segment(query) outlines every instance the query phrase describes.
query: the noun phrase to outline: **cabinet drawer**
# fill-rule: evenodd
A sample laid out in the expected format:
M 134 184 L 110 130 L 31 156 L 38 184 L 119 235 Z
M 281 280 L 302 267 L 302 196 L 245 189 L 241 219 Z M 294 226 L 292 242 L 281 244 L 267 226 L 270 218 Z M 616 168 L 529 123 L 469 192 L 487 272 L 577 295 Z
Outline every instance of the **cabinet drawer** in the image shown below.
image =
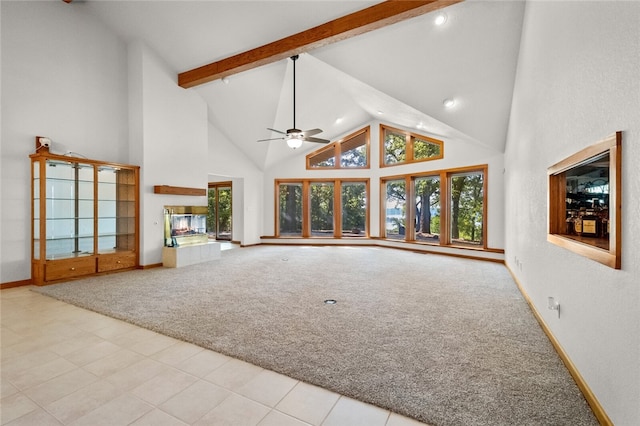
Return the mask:
M 83 257 L 51 261 L 47 261 L 46 264 L 45 276 L 46 281 L 58 280 L 67 278 L 71 278 L 95 273 L 96 269 L 96 259 L 92 255 L 87 257 Z
M 129 253 L 123 253 L 102 255 L 98 256 L 98 272 L 103 272 L 134 267 L 136 266 L 136 257 L 134 251 Z

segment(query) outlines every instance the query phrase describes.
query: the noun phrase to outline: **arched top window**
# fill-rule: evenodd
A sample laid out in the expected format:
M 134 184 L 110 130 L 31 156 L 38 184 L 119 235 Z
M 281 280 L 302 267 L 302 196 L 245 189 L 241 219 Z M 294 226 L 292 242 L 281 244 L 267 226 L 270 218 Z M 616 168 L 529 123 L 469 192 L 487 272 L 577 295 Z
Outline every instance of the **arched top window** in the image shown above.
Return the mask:
M 329 169 L 352 168 L 369 168 L 370 161 L 369 160 L 370 128 L 368 126 L 353 133 L 338 141 L 332 143 L 307 155 L 306 160 L 307 169 Z
M 381 154 L 380 163 L 381 167 L 393 166 L 403 164 L 441 159 L 444 157 L 444 145 L 443 141 L 433 138 L 416 134 L 406 131 L 380 124 L 380 150 Z

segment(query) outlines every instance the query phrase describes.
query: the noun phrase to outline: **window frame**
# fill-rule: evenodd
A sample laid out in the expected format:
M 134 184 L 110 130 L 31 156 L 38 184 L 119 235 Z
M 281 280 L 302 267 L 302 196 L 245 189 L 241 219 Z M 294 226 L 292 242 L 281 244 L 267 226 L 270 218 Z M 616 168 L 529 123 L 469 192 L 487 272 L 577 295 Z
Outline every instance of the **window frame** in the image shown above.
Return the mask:
M 379 149 L 380 153 L 379 164 L 380 168 L 390 167 L 443 159 L 444 157 L 444 141 L 423 135 L 400 129 L 384 124 L 380 124 L 380 140 Z M 385 161 L 385 155 L 386 151 L 385 146 L 385 130 L 400 134 L 405 135 L 405 161 L 388 164 Z M 414 159 L 414 142 L 415 138 L 421 140 L 438 145 L 440 148 L 440 154 L 436 156 L 419 159 Z
M 309 207 L 306 212 L 306 215 L 303 211 L 303 230 L 305 229 L 305 220 L 308 224 L 309 238 L 326 238 L 335 236 L 337 230 L 336 228 L 337 224 L 336 199 L 337 201 L 336 192 L 337 186 L 335 180 L 329 179 L 317 179 L 309 180 L 306 184 L 308 193 L 307 193 L 306 198 L 303 198 L 303 207 L 305 199 Z M 332 225 L 332 235 L 313 235 L 313 233 L 319 231 L 313 229 L 312 222 L 312 200 L 313 192 L 311 189 L 314 185 L 325 186 L 331 186 L 332 192 L 332 207 L 331 205 L 332 215 L 331 219 Z M 303 197 L 305 197 L 304 186 L 304 181 L 303 184 Z
M 304 227 L 305 221 L 304 216 L 305 218 L 305 186 L 303 180 L 299 179 L 281 179 L 279 180 L 275 180 L 274 192 L 275 200 L 275 217 L 274 230 L 276 236 L 280 236 L 280 185 L 300 184 L 302 191 L 301 197 L 302 197 L 302 207 L 301 211 L 302 221 L 302 229 L 300 235 L 286 235 L 281 238 L 302 238 L 305 231 Z
M 370 178 L 308 178 L 306 179 L 276 179 L 274 182 L 274 194 L 275 198 L 274 213 L 274 230 L 275 238 L 292 238 L 296 239 L 303 238 L 319 239 L 336 238 L 353 238 L 348 236 L 343 236 L 342 223 L 342 183 L 348 183 L 353 182 L 365 184 L 366 202 L 366 206 L 365 229 L 363 235 L 356 238 L 368 238 L 370 235 Z M 313 236 L 311 230 L 311 210 L 310 187 L 312 183 L 332 183 L 334 188 L 333 201 L 333 217 L 334 229 L 333 235 L 329 236 Z M 279 189 L 281 184 L 294 184 L 302 184 L 302 232 L 300 236 L 281 236 L 279 226 L 279 214 L 280 210 L 279 199 Z
M 621 269 L 621 244 L 622 226 L 621 220 L 622 170 L 622 160 L 621 156 L 622 146 L 622 132 L 618 131 L 612 135 L 564 159 L 548 168 L 548 228 L 547 241 L 587 258 L 615 269 Z M 608 250 L 588 243 L 574 240 L 562 232 L 566 225 L 566 172 L 600 155 L 609 153 L 609 222 L 610 226 Z
M 473 250 L 489 251 L 487 244 L 488 201 L 489 197 L 488 190 L 488 164 L 415 173 L 380 177 L 380 239 L 405 242 L 424 245 L 439 246 Z M 417 240 L 415 234 L 415 225 L 405 229 L 405 239 L 386 239 L 386 182 L 405 179 L 405 187 L 407 191 L 407 200 L 415 200 L 415 179 L 420 178 L 437 176 L 440 180 L 440 233 L 438 242 L 432 242 Z M 451 220 L 451 179 L 458 174 L 481 172 L 483 176 L 483 196 L 482 243 L 477 246 L 458 244 L 452 244 L 450 228 Z M 411 206 L 406 208 L 405 217 L 405 224 L 415 223 L 415 210 L 411 202 Z
M 331 143 L 306 155 L 305 163 L 307 170 L 324 170 L 343 169 L 347 170 L 356 169 L 370 169 L 370 126 L 367 126 L 348 135 L 341 139 Z M 342 161 L 342 144 L 363 134 L 365 134 L 365 140 L 366 154 L 365 159 L 367 163 L 363 166 L 357 166 L 345 167 L 341 165 Z M 311 161 L 312 157 L 332 151 L 336 163 L 332 166 L 312 166 Z
M 216 228 L 213 239 L 210 234 L 208 237 L 209 239 L 218 240 L 227 240 L 225 239 L 218 238 L 219 231 L 218 226 L 219 228 L 219 195 L 218 191 L 221 189 L 229 188 L 231 193 L 230 208 L 230 220 L 231 234 L 229 238 L 229 242 L 233 240 L 232 236 L 233 236 L 233 181 L 222 181 L 220 182 L 209 182 L 207 189 L 207 198 L 208 200 L 210 190 L 215 190 L 216 192 L 215 201 L 216 199 L 215 214 L 215 220 Z

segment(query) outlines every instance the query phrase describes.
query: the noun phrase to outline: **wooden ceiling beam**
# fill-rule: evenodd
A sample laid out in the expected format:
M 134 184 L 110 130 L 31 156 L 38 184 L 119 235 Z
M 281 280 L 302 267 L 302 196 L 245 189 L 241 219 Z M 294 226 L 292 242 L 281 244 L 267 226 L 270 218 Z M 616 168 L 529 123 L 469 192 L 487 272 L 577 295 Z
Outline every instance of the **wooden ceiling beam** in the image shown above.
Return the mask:
M 389 0 L 344 16 L 312 28 L 270 43 L 200 67 L 187 71 L 178 74 L 178 83 L 181 87 L 188 88 L 207 83 L 211 81 L 271 63 L 314 49 L 430 12 L 463 1 L 461 0 Z

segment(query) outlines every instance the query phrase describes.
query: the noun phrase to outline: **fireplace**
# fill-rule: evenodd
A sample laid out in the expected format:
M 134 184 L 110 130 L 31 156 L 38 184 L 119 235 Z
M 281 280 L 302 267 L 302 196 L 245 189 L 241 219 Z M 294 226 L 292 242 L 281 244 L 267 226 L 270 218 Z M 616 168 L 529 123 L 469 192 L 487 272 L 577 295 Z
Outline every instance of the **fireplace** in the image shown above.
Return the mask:
M 198 244 L 206 244 L 208 241 L 208 236 L 206 230 L 206 223 L 208 210 L 208 206 L 164 206 L 164 245 L 167 247 L 177 247 Z

